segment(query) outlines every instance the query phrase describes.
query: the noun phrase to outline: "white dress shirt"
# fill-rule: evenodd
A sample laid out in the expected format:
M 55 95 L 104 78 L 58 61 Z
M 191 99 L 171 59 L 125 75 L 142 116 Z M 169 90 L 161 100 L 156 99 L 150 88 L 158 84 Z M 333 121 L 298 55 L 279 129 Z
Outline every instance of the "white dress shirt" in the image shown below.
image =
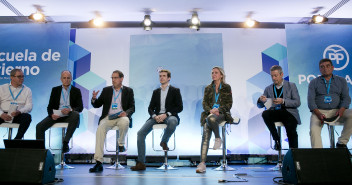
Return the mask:
M 31 112 L 32 108 L 32 94 L 31 89 L 24 85 L 20 86 L 16 88 L 11 85 L 11 83 L 7 83 L 0 86 L 0 115 L 8 111 L 12 102 L 16 103 L 18 106 L 17 110 L 21 112 L 22 113 L 27 113 Z M 13 97 L 15 98 L 19 93 L 21 90 L 23 86 L 23 89 L 19 96 L 18 96 L 16 100 L 14 100 Z M 12 98 L 12 96 L 10 91 L 9 88 L 11 89 L 13 96 Z

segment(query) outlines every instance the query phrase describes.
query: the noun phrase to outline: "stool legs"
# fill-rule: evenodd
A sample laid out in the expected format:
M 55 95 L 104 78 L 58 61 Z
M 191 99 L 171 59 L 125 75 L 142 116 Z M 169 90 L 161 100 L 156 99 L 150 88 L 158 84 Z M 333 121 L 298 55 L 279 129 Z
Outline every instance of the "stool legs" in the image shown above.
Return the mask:
M 334 131 L 334 126 L 330 125 L 328 125 L 329 129 L 330 144 L 330 148 L 335 148 L 335 144 Z
M 270 170 L 277 171 L 281 171 L 282 169 L 282 150 L 281 135 L 281 126 L 277 126 L 277 129 L 279 137 L 280 150 L 278 150 L 278 162 L 276 166 L 272 168 L 270 168 Z
M 64 154 L 61 148 L 61 160 L 60 164 L 56 165 L 56 166 L 55 168 L 59 170 L 62 169 L 72 169 L 75 168 L 68 165 L 64 162 Z M 64 140 L 65 136 L 65 132 L 66 128 L 62 128 L 62 143 Z
M 163 170 L 175 170 L 178 168 L 175 168 L 169 165 L 168 162 L 168 151 L 164 151 L 164 164 L 160 167 L 156 169 Z
M 221 165 L 218 167 L 213 170 L 220 171 L 232 171 L 237 170 L 233 168 L 228 166 L 227 164 L 226 153 L 226 131 L 225 124 L 222 128 L 222 142 L 223 140 L 222 146 L 223 144 L 222 149 L 223 159 Z
M 8 139 L 9 140 L 13 139 L 12 138 L 12 128 L 9 128 Z
M 116 130 L 116 157 L 115 164 L 109 167 L 107 167 L 107 169 L 111 169 L 118 170 L 126 168 L 124 167 L 120 164 L 118 160 L 119 152 L 119 147 L 118 143 L 119 135 L 119 130 Z

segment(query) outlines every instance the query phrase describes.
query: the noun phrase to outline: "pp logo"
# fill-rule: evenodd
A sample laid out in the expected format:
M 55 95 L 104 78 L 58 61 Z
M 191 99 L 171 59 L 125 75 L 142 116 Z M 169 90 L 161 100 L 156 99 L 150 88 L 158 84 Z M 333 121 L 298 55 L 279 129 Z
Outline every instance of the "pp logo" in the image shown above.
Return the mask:
M 328 58 L 333 62 L 334 66 L 334 70 L 338 70 L 337 71 L 345 69 L 348 66 L 349 62 L 349 55 L 346 49 L 339 45 L 330 45 L 325 49 L 323 54 L 323 58 Z

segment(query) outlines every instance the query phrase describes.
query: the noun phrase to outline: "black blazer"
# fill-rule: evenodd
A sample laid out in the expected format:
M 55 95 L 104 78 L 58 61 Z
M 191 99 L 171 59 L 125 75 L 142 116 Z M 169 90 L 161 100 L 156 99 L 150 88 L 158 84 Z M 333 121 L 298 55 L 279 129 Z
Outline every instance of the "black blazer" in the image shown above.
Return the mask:
M 49 103 L 47 109 L 49 117 L 53 114 L 53 109 L 59 109 L 61 94 L 62 89 L 62 85 L 54 87 L 53 86 L 51 93 Z M 80 89 L 77 88 L 71 85 L 70 96 L 70 105 L 73 111 L 81 112 L 83 109 L 82 97 Z
M 166 98 L 165 102 L 165 106 L 166 112 L 170 112 L 172 115 L 173 116 L 177 117 L 178 121 L 180 121 L 180 119 L 178 115 L 183 109 L 183 105 L 182 98 L 179 88 L 174 87 L 170 85 L 169 88 Z M 160 88 L 153 90 L 153 94 L 148 108 L 148 111 L 150 115 L 151 116 L 155 114 L 158 115 L 160 112 L 160 101 L 161 88 Z
M 100 96 L 94 102 L 92 101 L 91 103 L 94 108 L 98 108 L 102 106 L 103 106 L 102 114 L 99 120 L 99 122 L 108 115 L 111 106 L 113 94 L 113 86 L 109 86 L 104 88 L 103 89 Z M 135 107 L 134 94 L 133 89 L 125 86 L 123 86 L 123 88 L 121 98 L 121 102 L 123 111 L 126 112 L 127 115 L 130 120 L 130 124 L 129 127 L 132 128 L 132 120 L 131 116 L 135 111 Z

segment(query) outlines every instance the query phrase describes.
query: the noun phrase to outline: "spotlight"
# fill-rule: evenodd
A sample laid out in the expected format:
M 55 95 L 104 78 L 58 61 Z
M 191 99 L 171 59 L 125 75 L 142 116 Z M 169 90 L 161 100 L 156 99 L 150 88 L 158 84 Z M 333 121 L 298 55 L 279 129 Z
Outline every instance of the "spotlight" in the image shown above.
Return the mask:
M 36 12 L 36 13 L 31 14 L 28 18 L 38 22 L 44 22 L 45 20 L 45 15 L 44 14 L 40 12 Z
M 196 29 L 198 31 L 200 28 L 200 18 L 199 20 L 197 12 L 194 12 L 192 15 L 191 19 L 187 20 L 188 24 L 189 22 L 189 27 L 192 29 Z
M 152 26 L 153 22 L 152 23 L 151 16 L 149 15 L 145 15 L 144 18 L 143 22 L 142 23 L 142 24 L 144 28 L 144 30 L 148 31 L 152 30 Z
M 244 23 L 245 27 L 249 27 L 249 28 L 253 27 L 259 23 L 251 18 L 247 18 L 245 22 Z
M 104 21 L 101 17 L 97 17 L 89 21 L 90 24 L 92 24 L 97 27 L 101 27 L 104 26 Z
M 328 18 L 324 16 L 320 15 L 313 15 L 311 20 L 313 23 L 320 24 L 328 21 Z

